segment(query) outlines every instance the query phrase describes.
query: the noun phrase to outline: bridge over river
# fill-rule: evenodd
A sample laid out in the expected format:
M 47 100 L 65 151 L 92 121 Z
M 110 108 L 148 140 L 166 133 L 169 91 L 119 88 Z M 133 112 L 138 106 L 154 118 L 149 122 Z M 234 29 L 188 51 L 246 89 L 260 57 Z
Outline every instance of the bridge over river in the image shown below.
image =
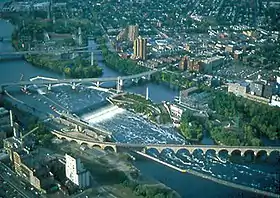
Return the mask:
M 150 76 L 155 73 L 163 70 L 165 69 L 155 69 L 149 71 L 133 75 L 127 76 L 111 77 L 97 78 L 93 78 L 73 79 L 45 79 L 41 77 L 38 77 L 38 80 L 26 81 L 13 82 L 9 83 L 5 83 L 0 85 L 0 93 L 2 93 L 3 92 L 5 87 L 14 86 L 24 86 L 24 89 L 27 89 L 27 86 L 32 85 L 45 85 L 47 86 L 49 90 L 51 90 L 51 86 L 55 84 L 71 84 L 73 89 L 78 85 L 85 83 L 92 83 L 98 87 L 103 83 L 106 82 L 114 82 L 114 80 L 117 84 L 117 92 L 120 92 L 123 85 L 123 81 L 126 80 L 137 80 L 143 77 L 145 77 L 150 80 Z
M 243 157 L 246 153 L 250 153 L 257 157 L 261 152 L 263 152 L 270 156 L 272 152 L 277 152 L 279 156 L 280 151 L 280 147 L 263 147 L 241 146 L 230 146 L 208 145 L 190 145 L 168 144 L 135 144 L 127 143 L 105 142 L 100 142 L 91 140 L 85 137 L 84 138 L 71 135 L 62 132 L 56 131 L 51 131 L 57 138 L 62 139 L 69 141 L 73 141 L 81 145 L 86 145 L 89 147 L 97 147 L 106 150 L 110 150 L 116 152 L 123 150 L 133 150 L 140 151 L 146 153 L 148 150 L 153 149 L 159 152 L 161 152 L 166 149 L 170 149 L 176 153 L 180 151 L 187 151 L 191 154 L 200 149 L 204 153 L 209 151 L 213 151 L 218 154 L 223 151 L 225 151 L 230 155 L 235 153 L 239 153 Z

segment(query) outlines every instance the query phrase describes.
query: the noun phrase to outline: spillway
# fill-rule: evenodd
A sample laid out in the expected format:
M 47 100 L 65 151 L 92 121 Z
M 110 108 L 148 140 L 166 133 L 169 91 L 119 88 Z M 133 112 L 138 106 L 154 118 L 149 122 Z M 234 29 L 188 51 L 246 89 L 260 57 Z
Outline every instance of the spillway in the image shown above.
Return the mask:
M 108 105 L 108 106 L 102 108 L 96 111 L 94 111 L 90 113 L 88 113 L 80 117 L 83 119 L 83 120 L 92 124 L 95 124 L 100 122 L 105 121 L 112 118 L 118 114 L 125 112 L 125 110 L 116 106 L 112 105 Z

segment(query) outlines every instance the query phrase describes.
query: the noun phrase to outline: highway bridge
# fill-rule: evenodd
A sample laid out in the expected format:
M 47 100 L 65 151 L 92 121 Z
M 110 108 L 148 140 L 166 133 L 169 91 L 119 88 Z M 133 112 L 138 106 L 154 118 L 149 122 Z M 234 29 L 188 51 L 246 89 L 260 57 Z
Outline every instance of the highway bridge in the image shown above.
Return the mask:
M 74 90 L 77 85 L 79 85 L 85 83 L 92 83 L 98 87 L 102 84 L 100 83 L 109 82 L 116 82 L 117 84 L 117 92 L 120 92 L 123 85 L 123 81 L 126 80 L 141 79 L 139 78 L 145 77 L 149 79 L 151 75 L 159 71 L 164 70 L 162 69 L 159 70 L 156 69 L 133 75 L 127 76 L 111 77 L 97 78 L 93 78 L 73 79 L 60 79 L 46 80 L 48 79 L 29 81 L 21 81 L 17 82 L 5 83 L 0 85 L 0 93 L 3 93 L 5 88 L 11 86 L 24 86 L 24 89 L 27 89 L 27 86 L 34 85 L 45 85 L 47 86 L 49 90 L 51 90 L 51 86 L 55 84 L 70 84 Z
M 91 140 L 87 138 L 76 137 L 63 132 L 55 131 L 51 131 L 57 138 L 62 139 L 69 141 L 73 141 L 81 145 L 86 145 L 91 148 L 96 147 L 106 150 L 110 150 L 116 152 L 120 150 L 126 149 L 140 151 L 146 153 L 147 151 L 152 149 L 160 153 L 164 150 L 169 149 L 176 153 L 180 151 L 187 151 L 191 154 L 194 154 L 195 151 L 200 150 L 205 154 L 207 152 L 212 151 L 218 154 L 223 151 L 227 152 L 230 156 L 235 153 L 243 156 L 247 154 L 252 154 L 253 156 L 257 156 L 261 153 L 266 153 L 267 156 L 270 156 L 272 152 L 277 152 L 279 156 L 280 151 L 280 147 L 264 147 L 242 146 L 230 146 L 208 145 L 190 145 L 168 144 L 134 144 L 126 143 L 104 142 L 100 142 Z

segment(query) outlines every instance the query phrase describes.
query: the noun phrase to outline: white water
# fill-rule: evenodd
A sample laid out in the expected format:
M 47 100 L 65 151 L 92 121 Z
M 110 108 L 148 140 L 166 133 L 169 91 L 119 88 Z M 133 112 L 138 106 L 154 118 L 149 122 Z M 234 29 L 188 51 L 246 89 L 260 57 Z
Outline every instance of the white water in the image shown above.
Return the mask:
M 122 113 L 126 111 L 125 110 L 116 106 L 112 106 L 114 105 L 108 107 L 101 109 L 102 110 L 96 112 L 92 112 L 83 116 L 82 115 L 82 119 L 90 123 L 91 124 L 96 124 L 113 118 L 117 115 Z

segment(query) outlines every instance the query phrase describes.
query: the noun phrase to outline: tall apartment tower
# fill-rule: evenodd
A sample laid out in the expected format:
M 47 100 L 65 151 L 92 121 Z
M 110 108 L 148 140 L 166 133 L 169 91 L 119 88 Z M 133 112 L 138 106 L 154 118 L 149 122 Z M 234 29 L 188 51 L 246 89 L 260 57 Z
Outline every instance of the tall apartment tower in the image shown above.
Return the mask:
M 129 26 L 128 27 L 128 40 L 133 41 L 139 36 L 139 26 L 137 25 L 131 25 Z
M 66 154 L 65 157 L 66 161 L 65 165 L 66 173 L 66 177 L 75 184 L 79 186 L 81 188 L 85 188 L 89 186 L 90 184 L 90 175 L 89 171 L 86 170 L 81 162 L 81 161 L 78 157 L 77 159 L 71 156 Z
M 138 38 L 134 40 L 134 57 L 137 58 L 144 60 L 146 60 L 147 50 L 147 40 L 146 38 L 138 37 Z

